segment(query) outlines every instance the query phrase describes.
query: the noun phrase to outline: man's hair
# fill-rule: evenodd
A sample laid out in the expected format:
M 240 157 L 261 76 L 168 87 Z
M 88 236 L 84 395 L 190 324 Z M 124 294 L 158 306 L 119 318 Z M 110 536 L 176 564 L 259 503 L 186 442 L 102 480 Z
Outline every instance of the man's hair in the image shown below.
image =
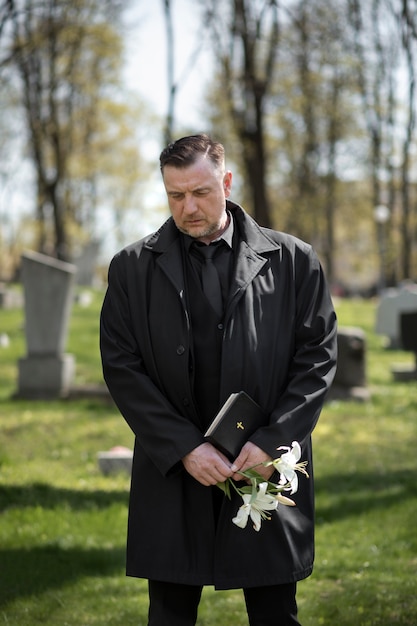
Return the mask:
M 202 156 L 208 158 L 216 168 L 223 168 L 225 151 L 222 144 L 213 140 L 206 134 L 198 134 L 196 135 L 188 136 L 181 138 L 167 146 L 160 154 L 160 167 L 162 174 L 166 164 L 178 168 L 184 168 L 189 166 L 196 162 L 196 160 Z

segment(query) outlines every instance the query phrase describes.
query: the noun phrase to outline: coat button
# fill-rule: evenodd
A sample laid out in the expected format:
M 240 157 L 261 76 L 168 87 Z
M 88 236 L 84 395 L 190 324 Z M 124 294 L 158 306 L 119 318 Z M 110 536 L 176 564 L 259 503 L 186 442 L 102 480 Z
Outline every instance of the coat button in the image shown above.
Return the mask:
M 188 398 L 186 397 L 184 397 L 183 400 L 183 405 L 185 406 L 189 406 L 190 402 Z
M 224 326 L 222 323 L 219 323 L 217 326 L 217 327 L 219 330 L 223 330 Z
M 178 345 L 176 351 L 177 355 L 183 355 L 185 351 L 185 347 L 182 345 Z

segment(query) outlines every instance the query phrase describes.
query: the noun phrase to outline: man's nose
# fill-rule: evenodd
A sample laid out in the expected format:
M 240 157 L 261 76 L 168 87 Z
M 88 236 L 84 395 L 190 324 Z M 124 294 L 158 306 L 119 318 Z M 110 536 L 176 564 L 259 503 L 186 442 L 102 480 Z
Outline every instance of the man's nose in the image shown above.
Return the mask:
M 183 208 L 184 212 L 190 214 L 196 211 L 196 203 L 194 197 L 191 195 L 186 195 L 184 199 L 184 203 Z

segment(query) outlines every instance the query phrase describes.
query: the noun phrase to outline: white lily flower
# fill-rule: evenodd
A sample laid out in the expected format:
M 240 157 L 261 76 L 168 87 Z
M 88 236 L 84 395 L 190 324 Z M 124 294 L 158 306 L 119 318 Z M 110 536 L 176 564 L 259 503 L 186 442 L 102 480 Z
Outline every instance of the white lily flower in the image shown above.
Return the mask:
M 251 486 L 239 486 L 233 479 L 229 478 L 222 484 L 218 485 L 230 500 L 232 489 L 239 494 L 243 502 L 232 521 L 236 525 L 241 528 L 245 528 L 250 517 L 255 531 L 260 531 L 262 520 L 271 518 L 269 511 L 277 510 L 279 504 L 287 506 L 297 506 L 293 500 L 283 495 L 282 491 L 296 492 L 298 488 L 298 482 L 297 471 L 303 473 L 308 477 L 306 469 L 307 461 L 300 461 L 301 453 L 301 448 L 297 441 L 292 441 L 292 447 L 280 446 L 277 450 L 285 450 L 281 457 L 273 460 L 263 462 L 239 472 Z M 277 484 L 265 480 L 257 470 L 258 465 L 266 467 L 273 466 L 280 475 L 279 483 Z
M 301 455 L 301 448 L 298 442 L 294 441 L 291 449 L 287 446 L 280 446 L 278 450 L 282 449 L 287 450 L 281 457 L 272 461 L 272 464 L 276 470 L 280 473 L 280 485 L 290 485 L 287 489 L 292 494 L 298 490 L 298 477 L 295 470 L 297 470 L 303 473 L 308 477 L 308 475 L 305 469 L 306 462 L 299 462 Z
M 249 516 L 250 516 L 253 523 L 253 526 L 256 531 L 260 530 L 262 519 L 268 519 L 269 517 L 266 512 L 267 511 L 275 510 L 277 508 L 278 504 L 276 497 L 266 492 L 268 486 L 268 482 L 264 482 L 259 485 L 255 500 L 253 500 L 253 494 L 243 494 L 242 497 L 244 504 L 240 507 L 236 516 L 232 520 L 238 527 L 245 528 L 247 524 Z

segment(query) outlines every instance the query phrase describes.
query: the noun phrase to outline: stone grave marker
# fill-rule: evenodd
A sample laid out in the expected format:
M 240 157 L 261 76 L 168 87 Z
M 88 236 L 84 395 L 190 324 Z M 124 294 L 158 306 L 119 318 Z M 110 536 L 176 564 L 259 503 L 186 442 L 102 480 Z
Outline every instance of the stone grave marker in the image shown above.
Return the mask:
M 412 367 L 406 366 L 404 367 L 397 365 L 392 368 L 394 379 L 398 381 L 417 381 L 417 308 L 413 311 L 403 312 L 400 317 L 400 322 L 401 344 L 403 350 L 414 353 L 414 364 Z
M 131 474 L 133 455 L 133 451 L 123 446 L 115 446 L 109 450 L 99 452 L 97 456 L 99 468 L 102 474 L 107 475 L 123 472 L 129 475 Z
M 23 301 L 21 293 L 9 288 L 6 284 L 0 283 L 0 309 L 6 309 L 19 308 L 23 305 Z
M 413 283 L 407 283 L 398 288 L 393 288 L 385 290 L 381 297 L 376 314 L 376 333 L 387 337 L 389 341 L 389 347 L 397 349 L 401 348 L 400 315 L 404 312 L 417 310 L 417 284 Z
M 363 401 L 369 399 L 369 391 L 367 386 L 366 367 L 366 338 L 363 330 L 356 327 L 339 327 L 337 336 L 338 354 L 338 363 L 334 381 L 329 393 L 329 399 L 342 398 L 349 398 Z
M 28 398 L 50 398 L 67 396 L 75 371 L 75 356 L 64 353 L 67 337 L 68 325 L 72 303 L 74 281 L 76 270 L 75 266 L 36 252 L 29 251 L 22 255 L 21 274 L 24 292 L 25 330 L 27 349 L 27 355 L 18 362 L 18 396 Z
M 86 244 L 78 257 L 74 259 L 74 263 L 77 269 L 77 274 L 76 278 L 77 284 L 84 286 L 92 286 L 94 283 L 94 278 L 100 246 L 98 241 L 93 240 Z

